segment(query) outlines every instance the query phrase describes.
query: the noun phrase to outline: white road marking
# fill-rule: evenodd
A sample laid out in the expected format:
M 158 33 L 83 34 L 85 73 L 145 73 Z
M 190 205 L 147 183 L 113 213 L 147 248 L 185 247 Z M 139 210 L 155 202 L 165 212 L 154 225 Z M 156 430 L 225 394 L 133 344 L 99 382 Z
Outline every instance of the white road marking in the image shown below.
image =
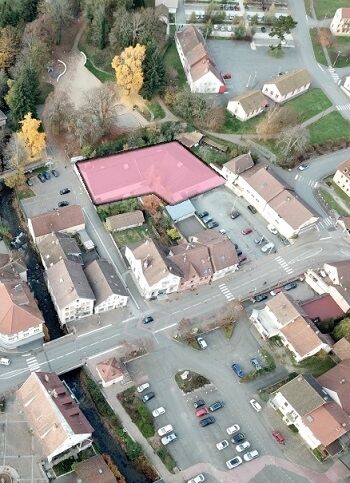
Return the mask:
M 112 326 L 112 324 L 108 324 L 108 325 L 98 328 L 88 332 L 86 332 L 77 336 L 77 338 L 83 337 L 84 336 L 89 335 L 93 333 L 98 332 Z
M 326 237 L 320 238 L 320 240 L 324 240 L 329 239 L 332 237 L 330 236 Z
M 154 333 L 152 334 L 155 334 L 168 329 L 173 327 L 177 325 L 177 323 L 174 323 L 170 325 L 156 330 L 152 332 Z
M 92 359 L 105 354 L 118 349 L 124 346 L 120 345 L 115 347 L 104 351 L 94 355 L 95 356 L 90 356 L 89 359 Z

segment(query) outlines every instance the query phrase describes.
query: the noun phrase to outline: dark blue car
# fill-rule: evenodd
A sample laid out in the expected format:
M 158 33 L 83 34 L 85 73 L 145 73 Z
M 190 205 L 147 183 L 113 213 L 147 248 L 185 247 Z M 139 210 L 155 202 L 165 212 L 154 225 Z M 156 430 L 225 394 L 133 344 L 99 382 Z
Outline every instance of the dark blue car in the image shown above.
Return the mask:
M 232 367 L 233 371 L 235 372 L 237 376 L 241 378 L 244 377 L 244 373 L 242 369 L 239 365 L 240 364 L 234 363 L 233 363 L 231 367 Z

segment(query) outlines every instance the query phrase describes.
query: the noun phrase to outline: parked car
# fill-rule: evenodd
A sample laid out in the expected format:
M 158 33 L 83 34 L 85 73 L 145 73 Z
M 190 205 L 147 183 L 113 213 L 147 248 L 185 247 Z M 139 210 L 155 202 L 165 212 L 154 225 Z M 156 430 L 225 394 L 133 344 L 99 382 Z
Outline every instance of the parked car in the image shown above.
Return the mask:
M 243 376 L 244 378 L 244 373 L 242 369 L 239 364 L 235 363 L 233 363 L 231 367 L 238 377 L 242 378 Z
M 207 407 L 202 407 L 198 409 L 197 409 L 195 413 L 195 414 L 197 417 L 201 417 L 209 413 L 209 411 Z
M 266 32 L 266 27 L 264 26 L 261 27 L 261 32 L 264 33 Z
M 201 399 L 194 402 L 194 408 L 196 409 L 205 405 L 205 401 Z
M 223 75 L 223 79 L 228 80 L 226 79 L 231 79 L 231 77 L 232 77 L 230 73 L 226 73 L 224 74 Z M 231 30 L 231 29 L 230 27 L 230 31 L 229 28 L 229 26 L 228 29 L 230 32 Z
M 273 431 L 272 434 L 273 437 L 277 443 L 285 445 L 285 439 L 281 433 L 277 431 Z
M 250 442 L 246 441 L 243 442 L 243 443 L 236 445 L 236 451 L 238 452 L 242 452 L 246 449 L 250 448 Z
M 159 436 L 164 436 L 169 433 L 173 432 L 174 427 L 170 424 L 164 426 L 160 428 L 159 428 L 157 432 Z
M 268 295 L 266 294 L 259 294 L 257 295 L 253 298 L 254 303 L 255 302 L 260 302 L 267 299 L 268 297 Z
M 30 178 L 29 177 L 26 181 L 26 184 L 31 187 L 32 185 L 33 187 L 33 183 L 34 184 L 32 179 Z
M 248 227 L 242 230 L 242 234 L 245 235 L 251 234 L 253 230 L 251 229 L 253 228 Z
M 5 357 L 0 357 L 0 365 L 4 365 L 9 366 L 10 364 L 10 359 Z
M 259 456 L 259 452 L 256 450 L 252 450 L 243 455 L 243 459 L 247 462 L 252 460 L 258 457 Z
M 326 278 L 327 276 L 327 274 L 324 269 L 320 269 L 319 272 L 319 274 L 322 278 Z
M 41 183 L 45 183 L 46 182 L 46 178 L 44 177 L 42 173 L 39 173 L 37 176 Z
M 138 393 L 142 393 L 142 392 L 150 387 L 150 384 L 147 382 L 138 386 L 137 387 L 137 391 Z
M 264 236 L 260 236 L 259 238 L 254 239 L 254 243 L 258 245 L 259 245 L 265 241 L 266 241 L 265 237 Z
M 213 416 L 209 416 L 199 421 L 199 424 L 203 427 L 205 427 L 214 423 L 215 422 L 215 418 Z
M 207 224 L 213 221 L 213 217 L 212 219 L 209 215 L 206 217 L 202 218 L 202 221 L 206 224 Z
M 242 464 L 242 458 L 239 456 L 236 457 L 231 459 L 227 461 L 226 460 L 226 465 L 228 469 L 233 469 L 241 464 Z
M 201 483 L 206 481 L 206 479 L 204 475 L 203 474 L 199 474 L 189 480 L 187 480 L 187 483 Z
M 205 340 L 201 337 L 197 337 L 197 342 L 201 349 L 203 350 L 207 348 L 208 346 Z
M 237 256 L 241 256 L 243 254 L 242 250 L 238 249 L 240 250 L 236 250 Z
M 52 169 L 51 172 L 54 177 L 59 177 L 59 173 L 56 169 Z
M 239 431 L 240 430 L 240 426 L 237 424 L 235 424 L 231 426 L 226 429 L 227 434 L 230 435 L 231 435 Z
M 146 324 L 150 323 L 154 321 L 154 318 L 151 316 L 145 316 L 142 321 L 143 321 L 144 324 Z
M 278 287 L 280 288 L 276 288 L 270 291 L 270 295 L 272 296 L 276 296 L 278 293 L 282 292 L 282 288 Z
M 309 166 L 308 164 L 304 163 L 302 164 L 298 167 L 298 170 L 302 171 L 308 168 Z
M 64 188 L 60 190 L 59 194 L 62 195 L 70 193 L 71 190 L 68 188 Z
M 230 216 L 231 216 L 232 219 L 236 219 L 237 218 L 240 216 L 240 212 L 238 211 L 233 211 Z
M 256 358 L 251 358 L 250 361 L 256 371 L 261 370 L 262 368 L 262 367 L 258 359 Z
M 218 227 L 219 225 L 219 223 L 218 222 L 214 220 L 214 221 L 207 223 L 207 227 L 208 229 L 212 229 Z
M 154 392 L 150 392 L 146 394 L 142 397 L 142 401 L 145 402 L 146 402 L 154 398 L 155 397 L 155 393 Z
M 257 212 L 256 208 L 254 206 L 250 205 L 247 206 L 247 207 L 249 211 L 253 214 L 256 214 Z
M 216 402 L 209 406 L 209 410 L 212 412 L 216 411 L 224 407 L 224 402 L 222 401 L 216 401 Z
M 59 208 L 68 206 L 69 204 L 69 202 L 67 201 L 62 201 L 58 203 L 58 206 Z
M 42 174 L 45 179 L 48 180 L 51 178 L 51 174 L 47 171 L 44 171 Z
M 228 447 L 229 446 L 229 442 L 226 440 L 222 440 L 224 441 L 221 441 L 217 443 L 216 444 L 216 448 L 220 451 Z
M 226 235 L 226 230 L 224 229 L 220 229 L 219 232 L 220 234 L 225 235 Z
M 268 223 L 267 228 L 272 234 L 276 235 L 278 234 L 278 230 L 273 226 L 275 225 L 269 224 Z
M 231 442 L 235 444 L 237 444 L 243 442 L 245 439 L 245 434 L 242 432 L 241 432 L 234 434 L 231 438 Z
M 247 256 L 243 255 L 244 256 L 239 256 L 239 264 L 241 264 L 246 261 L 247 261 Z
M 160 416 L 161 415 L 165 414 L 165 412 L 166 412 L 164 407 L 160 407 L 158 408 L 153 410 L 152 413 L 153 417 L 155 417 L 155 418 Z
M 196 212 L 197 216 L 202 219 L 203 218 L 209 216 L 209 213 L 206 211 L 202 211 L 204 212 Z
M 161 443 L 165 446 L 169 444 L 171 442 L 177 439 L 177 437 L 175 433 L 174 432 L 172 433 L 167 435 L 161 438 Z
M 274 243 L 270 242 L 261 247 L 261 251 L 264 253 L 269 253 L 267 254 L 271 253 L 272 249 L 273 251 L 275 247 Z
M 291 282 L 287 284 L 282 287 L 287 291 L 294 289 L 297 287 L 297 283 L 295 282 Z
M 254 399 L 251 399 L 250 402 L 251 406 L 256 410 L 254 411 L 260 412 L 262 409 L 261 405 Z

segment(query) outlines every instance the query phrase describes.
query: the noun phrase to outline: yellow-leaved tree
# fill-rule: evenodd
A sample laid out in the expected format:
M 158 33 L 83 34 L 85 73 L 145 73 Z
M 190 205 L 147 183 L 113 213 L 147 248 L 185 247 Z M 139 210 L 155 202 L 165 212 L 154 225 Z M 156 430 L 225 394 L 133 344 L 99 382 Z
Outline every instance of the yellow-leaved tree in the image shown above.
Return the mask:
M 32 113 L 29 113 L 24 116 L 24 119 L 20 123 L 22 127 L 19 133 L 19 136 L 23 141 L 31 159 L 37 157 L 41 154 L 45 147 L 45 133 L 39 131 L 41 121 L 34 118 L 32 118 Z
M 143 85 L 143 71 L 142 66 L 145 56 L 145 46 L 138 44 L 134 47 L 131 46 L 126 48 L 121 54 L 114 57 L 112 61 L 112 66 L 115 71 L 117 84 L 123 91 L 125 95 L 129 96 L 133 94 L 138 94 Z

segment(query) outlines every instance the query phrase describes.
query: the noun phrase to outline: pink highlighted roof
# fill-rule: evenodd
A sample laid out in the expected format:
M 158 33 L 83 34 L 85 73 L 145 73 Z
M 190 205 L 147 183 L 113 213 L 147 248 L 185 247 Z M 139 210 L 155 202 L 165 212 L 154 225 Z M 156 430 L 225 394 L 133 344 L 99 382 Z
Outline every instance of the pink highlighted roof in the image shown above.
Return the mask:
M 169 204 L 175 204 L 224 184 L 225 180 L 217 174 L 178 142 L 174 141 L 144 148 L 132 150 L 105 157 L 77 163 L 78 169 L 93 202 L 98 205 L 124 199 L 154 193 Z

